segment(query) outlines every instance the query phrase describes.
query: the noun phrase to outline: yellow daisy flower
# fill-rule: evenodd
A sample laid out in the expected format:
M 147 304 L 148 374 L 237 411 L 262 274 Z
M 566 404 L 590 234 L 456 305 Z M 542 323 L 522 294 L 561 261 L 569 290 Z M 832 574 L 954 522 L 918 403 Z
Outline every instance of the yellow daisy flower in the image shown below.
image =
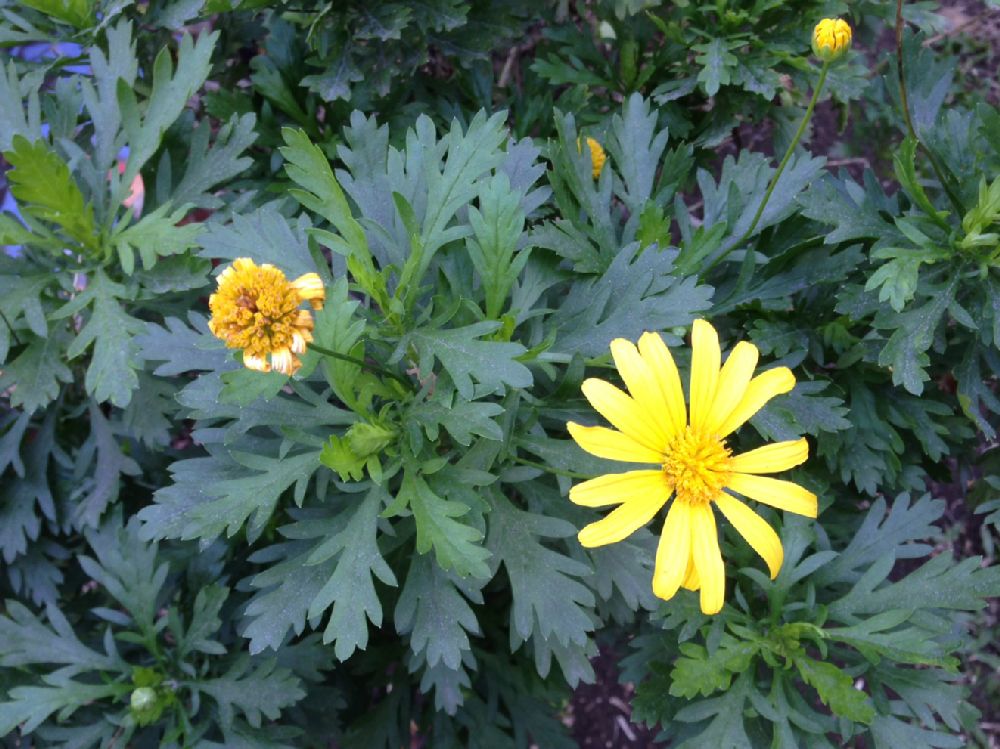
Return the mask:
M 595 180 L 599 178 L 607 159 L 606 153 L 601 144 L 595 138 L 587 137 L 586 142 L 591 155 L 592 171 L 592 176 Z M 577 141 L 578 151 L 582 153 L 582 142 L 578 137 Z
M 689 386 L 690 418 L 686 412 L 680 376 L 669 351 L 658 334 L 645 332 L 636 346 L 620 338 L 610 343 L 614 362 L 630 394 L 600 379 L 586 379 L 581 388 L 589 401 L 616 429 L 567 424 L 571 436 L 585 451 L 604 459 L 658 465 L 653 469 L 603 475 L 572 487 L 570 500 L 587 508 L 619 505 L 608 516 L 581 529 L 579 539 L 584 547 L 596 547 L 620 541 L 654 518 L 672 496 L 656 555 L 652 587 L 659 599 L 670 600 L 680 587 L 700 591 L 700 606 L 704 614 L 716 614 L 724 604 L 725 577 L 713 508 L 713 503 L 767 564 L 773 580 L 784 561 L 779 536 L 755 511 L 728 492 L 733 492 L 774 507 L 810 517 L 817 516 L 817 496 L 797 484 L 760 475 L 787 470 L 806 461 L 809 449 L 805 438 L 771 444 L 734 456 L 724 440 L 776 395 L 790 392 L 796 381 L 788 367 L 778 367 L 752 377 L 758 358 L 758 348 L 747 342 L 738 342 L 722 367 L 718 334 L 708 322 L 695 320 L 692 333 L 692 361 Z
M 302 364 L 296 355 L 304 353 L 308 342 L 312 341 L 313 318 L 309 311 L 299 309 L 300 303 L 308 301 L 314 310 L 322 309 L 326 294 L 321 279 L 316 273 L 307 273 L 292 281 L 288 280 L 283 272 L 271 264 L 256 265 L 250 258 L 238 258 L 217 277 L 218 290 L 208 298 L 211 315 L 209 327 L 213 334 L 225 342 L 228 348 L 242 349 L 244 366 L 264 373 L 273 370 L 289 375 L 294 374 Z

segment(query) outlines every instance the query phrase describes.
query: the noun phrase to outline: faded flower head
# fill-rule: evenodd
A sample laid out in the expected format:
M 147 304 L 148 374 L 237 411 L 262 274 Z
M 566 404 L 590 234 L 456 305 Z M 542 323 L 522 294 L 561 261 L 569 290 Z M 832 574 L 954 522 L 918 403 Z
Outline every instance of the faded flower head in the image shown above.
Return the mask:
M 586 142 L 590 152 L 592 167 L 592 175 L 595 180 L 599 178 L 607 159 L 606 154 L 601 144 L 595 139 L 591 137 L 587 137 Z M 579 138 L 577 140 L 578 151 L 582 152 L 582 144 Z
M 604 459 L 656 465 L 650 469 L 603 475 L 573 486 L 569 496 L 574 503 L 590 507 L 618 506 L 611 514 L 579 531 L 581 545 L 594 547 L 620 541 L 648 523 L 671 500 L 656 555 L 652 585 L 654 594 L 667 601 L 682 587 L 700 591 L 701 610 L 715 615 L 724 604 L 725 577 L 713 507 L 717 508 L 767 564 L 772 579 L 777 576 L 783 561 L 783 547 L 775 531 L 733 492 L 774 507 L 810 517 L 817 516 L 817 496 L 794 483 L 760 475 L 787 470 L 806 461 L 809 447 L 805 438 L 771 444 L 734 456 L 725 440 L 773 397 L 791 391 L 796 381 L 788 367 L 778 367 L 752 377 L 758 358 L 758 348 L 747 342 L 738 342 L 723 366 L 717 332 L 708 322 L 695 320 L 692 333 L 692 360 L 687 414 L 680 376 L 669 351 L 658 334 L 644 332 L 637 345 L 620 338 L 610 343 L 615 365 L 628 389 L 628 394 L 606 381 L 588 378 L 581 388 L 592 406 L 616 428 L 567 423 L 572 438 L 587 452 Z
M 841 19 L 828 19 L 822 20 L 815 26 L 812 39 L 812 48 L 815 55 L 823 62 L 834 62 L 842 58 L 849 51 L 852 41 L 852 30 L 849 24 Z
M 298 308 L 307 300 L 314 310 L 322 309 L 326 291 L 317 273 L 307 273 L 290 282 L 282 271 L 270 264 L 257 265 L 250 258 L 238 258 L 218 276 L 218 290 L 209 299 L 211 318 L 208 325 L 213 334 L 225 342 L 228 348 L 242 349 L 244 366 L 264 373 L 273 370 L 292 375 L 302 364 L 296 355 L 305 352 L 307 343 L 312 340 L 313 319 L 310 311 Z

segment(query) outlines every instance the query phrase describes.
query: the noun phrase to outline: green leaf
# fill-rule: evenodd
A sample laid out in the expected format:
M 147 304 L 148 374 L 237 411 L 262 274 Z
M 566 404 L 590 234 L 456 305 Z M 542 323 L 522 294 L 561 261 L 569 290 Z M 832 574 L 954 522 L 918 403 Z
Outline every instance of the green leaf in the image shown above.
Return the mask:
M 270 263 L 281 269 L 292 279 L 302 274 L 318 271 L 309 249 L 307 232 L 309 221 L 302 216 L 292 224 L 280 214 L 277 203 L 268 203 L 249 215 L 236 214 L 230 223 L 210 222 L 198 239 L 202 247 L 199 256 L 213 259 L 235 260 L 240 257 L 248 257 L 259 263 Z
M 749 668 L 758 649 L 757 644 L 741 641 L 728 635 L 724 635 L 721 643 L 710 654 L 703 646 L 688 642 L 679 645 L 682 656 L 675 661 L 671 673 L 670 694 L 677 697 L 693 698 L 699 694 L 707 698 L 714 692 L 728 689 L 733 678 Z
M 10 405 L 32 412 L 46 405 L 57 398 L 61 389 L 60 383 L 68 383 L 73 381 L 72 371 L 63 362 L 64 353 L 63 349 L 64 341 L 62 336 L 53 332 L 46 338 L 33 340 L 12 360 L 5 364 L 0 375 L 0 389 L 5 391 L 14 386 L 10 393 Z
M 241 156 L 254 142 L 257 136 L 254 131 L 256 116 L 250 113 L 241 115 L 234 114 L 215 134 L 215 142 L 209 147 L 209 138 L 213 128 L 207 118 L 194 130 L 186 154 L 186 167 L 183 177 L 170 193 L 170 204 L 174 206 L 192 205 L 199 208 L 214 209 L 223 206 L 223 199 L 213 193 L 211 188 L 228 182 L 252 165 L 252 160 L 248 155 Z
M 117 300 L 126 293 L 124 287 L 112 281 L 99 270 L 89 282 L 84 292 L 58 310 L 52 317 L 59 319 L 71 316 L 87 305 L 92 305 L 91 313 L 82 329 L 67 349 L 66 355 L 71 359 L 83 354 L 93 343 L 93 350 L 85 379 L 87 392 L 100 402 L 109 400 L 116 406 L 123 407 L 127 405 L 138 382 L 137 370 L 142 366 L 132 337 L 145 330 L 145 324 L 125 313 Z
M 110 504 L 118 499 L 124 476 L 133 476 L 141 474 L 141 467 L 123 451 L 112 430 L 112 426 L 95 401 L 91 400 L 88 405 L 88 411 L 91 431 L 80 452 L 86 457 L 78 461 L 77 472 L 89 469 L 93 457 L 93 470 L 87 480 L 79 484 L 73 494 L 79 501 L 72 516 L 74 524 L 79 528 L 98 525 L 101 516 Z
M 730 49 L 735 48 L 739 44 L 727 42 L 720 38 L 713 38 L 709 43 L 693 45 L 692 49 L 699 53 L 694 60 L 703 67 L 698 76 L 698 81 L 702 83 L 708 96 L 715 96 L 721 86 L 730 84 L 732 72 L 738 65 L 738 58 L 731 53 Z
M 469 634 L 478 635 L 480 630 L 477 618 L 466 598 L 477 604 L 483 604 L 482 592 L 475 583 L 445 572 L 426 555 L 414 559 L 395 609 L 396 632 L 410 635 L 410 648 L 414 654 L 421 655 L 429 668 L 441 662 L 447 669 L 456 670 L 462 666 L 463 653 L 470 652 Z
M 919 395 L 923 392 L 923 385 L 930 377 L 926 370 L 931 365 L 927 352 L 934 340 L 935 333 L 947 309 L 953 302 L 959 279 L 956 274 L 948 283 L 935 289 L 927 288 L 925 292 L 934 293 L 925 304 L 889 318 L 880 317 L 875 320 L 876 327 L 891 327 L 895 329 L 879 355 L 879 365 L 891 367 L 893 384 L 903 386 L 910 394 Z
M 700 722 L 711 719 L 701 732 L 688 731 L 689 738 L 677 745 L 677 749 L 701 749 L 701 747 L 710 747 L 722 749 L 754 749 L 744 727 L 744 711 L 749 691 L 753 688 L 750 673 L 743 673 L 723 695 L 685 706 L 675 714 L 675 720 L 684 723 Z
M 698 312 L 707 308 L 712 291 L 711 287 L 698 285 L 696 277 L 679 279 L 670 273 L 677 251 L 642 251 L 638 243 L 633 243 L 620 251 L 604 275 L 592 281 L 575 283 L 560 304 L 555 319 L 559 333 L 556 344 L 559 351 L 587 356 L 598 356 L 607 353 L 610 341 L 619 336 L 636 341 L 644 331 L 661 330 L 690 324 Z
M 46 607 L 48 626 L 27 608 L 17 601 L 10 600 L 5 603 L 5 615 L 0 616 L 0 664 L 6 668 L 35 664 L 57 664 L 70 667 L 74 674 L 86 670 L 114 670 L 117 664 L 116 659 L 110 655 L 102 654 L 88 647 L 81 642 L 63 613 L 54 604 Z
M 856 722 L 870 724 L 876 715 L 875 709 L 864 692 L 855 688 L 853 679 L 846 673 L 830 662 L 820 662 L 798 654 L 794 659 L 795 665 L 803 679 L 817 690 L 821 699 L 835 714 Z
M 152 67 L 151 82 L 152 86 L 142 116 L 130 83 L 120 79 L 117 84 L 117 95 L 130 152 L 122 182 L 126 186 L 130 184 L 141 168 L 154 155 L 166 131 L 179 117 L 193 94 L 201 87 L 209 73 L 212 53 L 220 32 L 201 33 L 196 42 L 186 33 L 182 36 L 176 53 L 177 67 L 175 72 L 170 51 L 165 47 L 157 54 Z
M 98 240 L 92 205 L 87 204 L 66 163 L 41 140 L 31 142 L 21 135 L 14 135 L 11 150 L 4 152 L 4 156 L 13 168 L 6 176 L 13 196 L 18 200 L 25 212 L 39 219 L 57 224 L 67 236 L 92 253 L 98 249 Z
M 168 537 L 213 539 L 224 531 L 231 537 L 250 519 L 247 534 L 252 540 L 259 536 L 285 490 L 294 485 L 296 498 L 300 503 L 311 476 L 319 466 L 319 450 L 278 458 L 237 453 L 233 455 L 245 468 L 214 458 L 199 458 L 175 462 L 170 468 L 176 485 L 160 488 L 153 497 L 159 504 L 144 508 L 139 514 L 146 537 Z
M 931 730 L 905 722 L 894 716 L 880 715 L 873 720 L 871 727 L 871 733 L 874 740 L 875 749 L 897 749 L 902 746 L 911 749 L 960 749 L 969 746 L 964 737 Z
M 202 229 L 202 225 L 194 222 L 179 227 L 178 223 L 184 219 L 187 213 L 188 206 L 184 205 L 169 214 L 170 204 L 164 204 L 155 211 L 146 215 L 137 223 L 126 227 L 124 222 L 119 223 L 113 231 L 110 240 L 118 253 L 124 273 L 131 275 L 135 266 L 135 252 L 139 253 L 144 269 L 151 269 L 159 257 L 179 254 L 198 245 L 196 240 Z
M 414 404 L 406 411 L 404 422 L 410 430 L 411 447 L 416 455 L 423 441 L 421 431 L 426 434 L 426 439 L 435 442 L 439 440 L 441 426 L 461 445 L 468 447 L 476 436 L 495 441 L 503 440 L 503 431 L 493 418 L 505 412 L 499 404 L 465 400 L 455 394 L 440 390 L 427 400 Z
M 584 644 L 595 627 L 590 613 L 595 601 L 593 594 L 579 579 L 591 573 L 588 566 L 544 545 L 541 540 L 559 539 L 575 536 L 576 528 L 567 521 L 518 509 L 498 493 L 493 493 L 493 507 L 489 520 L 488 548 L 506 569 L 514 598 L 510 614 L 511 643 L 514 648 L 533 637 L 550 638 L 565 646 Z
M 416 546 L 418 553 L 425 554 L 433 548 L 437 562 L 444 570 L 452 570 L 462 578 L 470 576 L 480 579 L 489 579 L 490 572 L 485 560 L 490 557 L 490 552 L 480 544 L 483 534 L 480 530 L 456 519 L 466 515 L 470 508 L 461 502 L 441 497 L 415 470 L 406 470 L 397 500 L 405 500 L 413 514 L 417 529 Z
M 309 606 L 308 615 L 311 619 L 318 618 L 332 605 L 330 617 L 323 634 L 323 643 L 333 642 L 335 655 L 340 660 L 345 660 L 357 649 L 366 649 L 368 642 L 368 621 L 379 628 L 382 622 L 382 606 L 374 584 L 373 575 L 386 585 L 397 586 L 395 576 L 384 560 L 377 544 L 377 521 L 386 494 L 380 487 L 373 487 L 346 520 L 340 520 L 343 530 L 317 547 L 309 557 L 307 564 L 320 564 L 335 554 L 339 555 L 334 570 Z
M 39 104 L 39 91 L 42 87 L 45 73 L 41 70 L 28 73 L 19 79 L 17 63 L 11 58 L 6 67 L 0 64 L 0 101 L 7 102 L 6 106 L 0 108 L 0 151 L 8 151 L 11 147 L 13 138 L 18 135 L 33 141 L 41 138 L 41 110 Z M 0 41 L 5 30 L 0 28 Z M 8 21 L 12 16 L 6 15 Z M 24 101 L 27 97 L 26 107 Z
M 80 29 L 90 28 L 97 20 L 94 13 L 93 0 L 23 0 L 23 5 L 39 11 L 51 17 Z
M 521 248 L 525 222 L 525 216 L 520 206 L 522 195 L 512 190 L 507 175 L 498 173 L 486 183 L 479 194 L 478 208 L 470 206 L 468 219 L 475 236 L 466 240 L 466 247 L 485 294 L 485 309 L 487 318 L 493 320 L 499 319 L 510 291 L 528 258 L 528 251 Z
M 85 684 L 73 681 L 65 672 L 56 672 L 46 678 L 48 686 L 21 686 L 11 689 L 5 702 L 0 702 L 0 734 L 9 735 L 20 726 L 22 734 L 29 734 L 56 711 L 64 719 L 81 707 L 109 697 L 120 697 L 131 691 L 131 686 L 123 683 L 101 684 Z
M 188 315 L 188 324 L 175 317 L 167 317 L 163 327 L 152 322 L 146 323 L 145 332 L 134 339 L 143 359 L 152 362 L 160 362 L 152 372 L 159 377 L 171 377 L 191 371 L 208 371 L 224 369 L 230 357 L 223 344 L 208 331 L 206 318 L 192 310 Z
M 292 705 L 306 696 L 300 681 L 290 670 L 277 666 L 277 661 L 273 657 L 259 662 L 245 655 L 239 658 L 224 676 L 191 682 L 185 685 L 214 699 L 219 709 L 219 721 L 224 730 L 232 726 L 235 713 L 239 711 L 254 728 L 260 728 L 262 716 L 273 721 L 279 718 L 283 709 Z
M 478 395 L 501 392 L 506 388 L 529 388 L 533 381 L 530 370 L 515 359 L 527 351 L 521 344 L 495 341 L 481 341 L 476 339 L 497 329 L 500 323 L 484 321 L 456 329 L 418 329 L 406 335 L 393 356 L 393 363 L 402 357 L 408 344 L 418 351 L 420 373 L 423 378 L 431 374 L 435 358 L 439 361 L 450 376 L 460 396 L 468 401 Z

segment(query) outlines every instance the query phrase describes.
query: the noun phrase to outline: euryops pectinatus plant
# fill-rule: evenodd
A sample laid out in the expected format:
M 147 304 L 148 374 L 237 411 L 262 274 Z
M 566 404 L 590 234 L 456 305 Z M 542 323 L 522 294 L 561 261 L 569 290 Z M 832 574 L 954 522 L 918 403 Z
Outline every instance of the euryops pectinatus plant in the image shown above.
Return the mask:
M 962 36 L 929 8 L 866 0 L 830 19 L 824 3 L 503 2 L 343 3 L 0 0 L 0 409 L 0 587 L 0 732 L 6 747 L 568 747 L 579 746 L 935 748 L 989 746 L 998 694 L 996 637 L 1000 327 L 1000 112 L 972 82 Z M 598 680 L 615 701 L 596 704 L 582 686 Z

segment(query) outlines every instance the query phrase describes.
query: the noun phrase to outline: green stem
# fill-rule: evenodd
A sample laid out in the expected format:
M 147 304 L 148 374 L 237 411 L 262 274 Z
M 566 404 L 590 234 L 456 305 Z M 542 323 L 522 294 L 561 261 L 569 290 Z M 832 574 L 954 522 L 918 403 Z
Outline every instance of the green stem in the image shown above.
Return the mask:
M 539 463 L 514 456 L 513 461 L 519 464 L 534 468 L 556 475 L 577 479 L 581 479 L 585 480 L 593 478 L 592 476 L 555 468 Z
M 307 347 L 323 355 L 350 363 L 378 374 L 392 378 L 403 384 L 409 388 L 412 383 L 404 377 L 392 371 L 367 362 L 363 360 L 336 352 L 317 345 L 313 343 L 309 343 Z
M 897 71 L 901 105 L 905 124 L 909 135 L 926 156 L 944 191 L 960 219 L 965 215 L 966 209 L 952 190 L 950 184 L 945 178 L 944 171 L 933 153 L 921 140 L 917 134 L 913 125 L 908 102 L 908 92 L 905 78 L 903 46 L 903 36 L 904 22 L 902 14 L 903 0 L 897 0 L 896 11 L 896 24 L 895 31 L 896 39 Z
M 750 238 L 758 223 L 783 172 L 791 158 L 811 118 L 823 87 L 830 67 L 830 62 L 824 62 L 820 75 L 802 120 L 777 169 L 770 181 L 765 194 L 748 228 L 740 238 L 718 257 L 702 272 L 702 278 L 735 249 L 740 246 Z

